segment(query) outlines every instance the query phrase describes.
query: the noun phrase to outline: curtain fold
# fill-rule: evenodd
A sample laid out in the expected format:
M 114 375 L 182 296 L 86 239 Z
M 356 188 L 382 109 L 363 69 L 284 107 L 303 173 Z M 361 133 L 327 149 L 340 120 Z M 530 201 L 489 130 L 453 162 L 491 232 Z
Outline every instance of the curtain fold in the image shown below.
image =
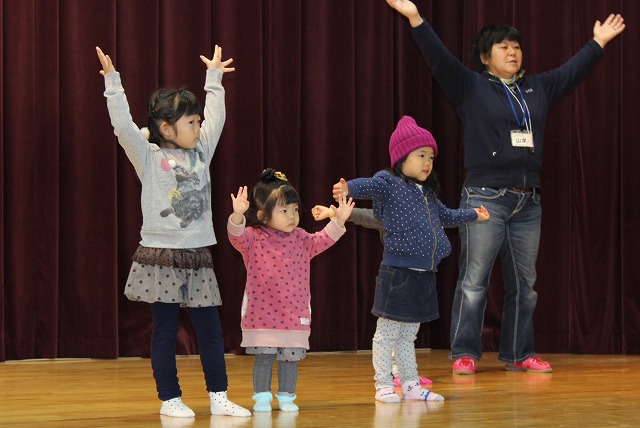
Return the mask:
M 0 46 L 1 190 L 0 361 L 33 358 L 149 356 L 151 321 L 149 305 L 128 301 L 122 294 L 141 225 L 139 180 L 113 134 L 103 95 L 104 87 L 95 45 L 111 56 L 123 82 L 134 120 L 142 128 L 149 96 L 161 86 L 187 87 L 204 103 L 204 67 L 198 55 L 211 56 L 214 43 L 223 47 L 223 58 L 234 58 L 235 73 L 225 74 L 227 120 L 211 168 L 213 182 L 212 203 L 217 244 L 211 248 L 223 301 L 220 313 L 227 352 L 242 353 L 239 311 L 246 277 L 243 262 L 226 238 L 226 222 L 232 208 L 229 194 L 256 182 L 263 168 L 272 167 L 285 173 L 302 197 L 301 226 L 313 233 L 326 223 L 313 221 L 309 211 L 316 204 L 331 205 L 331 187 L 338 179 L 370 176 L 389 165 L 388 141 L 398 119 L 408 114 L 433 133 L 441 149 L 435 167 L 443 187 L 441 198 L 448 207 L 457 207 L 464 178 L 461 122 L 430 73 L 412 39 L 408 23 L 382 0 L 240 0 L 157 0 L 125 2 L 113 0 L 0 0 L 2 39 Z M 640 278 L 634 263 L 640 248 L 640 203 L 632 194 L 640 183 L 634 121 L 639 114 L 637 81 L 640 3 L 631 0 L 511 1 L 456 0 L 443 2 L 415 0 L 421 12 L 453 54 L 470 66 L 471 37 L 485 24 L 501 22 L 515 25 L 523 35 L 524 68 L 532 74 L 560 66 L 592 36 L 593 23 L 614 11 L 623 14 L 628 29 L 605 48 L 606 55 L 593 73 L 551 110 L 547 125 L 542 180 L 543 220 L 537 280 L 538 304 L 535 316 L 537 352 L 616 353 L 640 354 Z M 348 224 L 346 234 L 333 248 L 312 260 L 312 351 L 370 349 L 376 319 L 370 312 L 382 248 L 378 233 Z M 439 265 L 438 284 L 441 318 L 421 327 L 416 346 L 448 349 L 451 306 L 457 277 L 459 245 L 456 228 L 447 230 L 454 252 Z M 494 267 L 483 333 L 485 351 L 497 351 L 502 309 L 502 282 L 499 260 Z M 180 355 L 199 352 L 192 327 L 183 312 L 177 350 Z

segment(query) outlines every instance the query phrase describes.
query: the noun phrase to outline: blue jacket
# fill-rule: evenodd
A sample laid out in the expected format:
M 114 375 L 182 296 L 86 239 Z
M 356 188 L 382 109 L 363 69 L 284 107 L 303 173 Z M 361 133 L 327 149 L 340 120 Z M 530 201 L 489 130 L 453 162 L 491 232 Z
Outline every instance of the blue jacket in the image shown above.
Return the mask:
M 548 112 L 552 105 L 584 79 L 604 54 L 602 48 L 593 40 L 589 40 L 581 50 L 560 67 L 540 74 L 523 75 L 517 80 L 532 116 L 531 120 L 535 147 L 533 151 L 527 148 L 512 146 L 510 130 L 520 130 L 501 81 L 488 73 L 478 73 L 468 68 L 449 52 L 429 25 L 425 22 L 419 26 L 412 29 L 412 34 L 436 80 L 452 103 L 463 123 L 464 162 L 467 175 L 464 185 L 470 187 L 491 187 L 495 188 L 514 187 L 527 188 L 540 186 L 539 174 L 542 163 L 544 130 Z M 521 109 L 516 105 L 517 112 L 522 115 Z
M 442 227 L 454 226 L 478 219 L 475 209 L 465 209 L 453 210 L 446 207 L 428 186 L 421 188 L 412 181 L 406 181 L 386 170 L 377 172 L 372 178 L 360 178 L 347 181 L 350 196 L 356 199 L 369 199 L 373 201 L 374 216 L 383 222 L 387 234 L 384 238 L 384 247 L 383 265 L 436 271 L 440 260 L 451 253 L 451 245 Z

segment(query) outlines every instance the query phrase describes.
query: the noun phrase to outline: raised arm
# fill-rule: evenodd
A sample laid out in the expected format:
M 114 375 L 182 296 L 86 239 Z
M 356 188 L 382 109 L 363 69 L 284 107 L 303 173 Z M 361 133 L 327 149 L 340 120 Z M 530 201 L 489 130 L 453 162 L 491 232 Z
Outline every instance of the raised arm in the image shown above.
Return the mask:
M 207 93 L 204 108 L 204 119 L 201 129 L 201 141 L 203 150 L 207 159 L 211 159 L 219 141 L 226 118 L 225 97 L 225 92 L 221 82 L 223 75 L 236 69 L 228 66 L 234 59 L 229 59 L 225 61 L 222 60 L 222 48 L 215 44 L 212 59 L 210 59 L 200 54 L 200 59 L 207 67 L 205 84 L 204 88 Z

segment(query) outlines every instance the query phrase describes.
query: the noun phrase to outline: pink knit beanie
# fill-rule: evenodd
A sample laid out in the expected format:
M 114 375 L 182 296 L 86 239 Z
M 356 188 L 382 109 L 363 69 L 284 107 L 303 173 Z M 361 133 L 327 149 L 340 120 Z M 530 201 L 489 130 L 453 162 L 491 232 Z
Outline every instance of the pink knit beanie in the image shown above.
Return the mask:
M 431 133 L 425 129 L 418 126 L 413 118 L 409 116 L 403 116 L 398 123 L 396 128 L 390 137 L 389 150 L 391 165 L 393 168 L 397 162 L 410 153 L 415 150 L 422 147 L 432 147 L 434 151 L 434 155 L 437 156 L 438 150 L 436 142 Z

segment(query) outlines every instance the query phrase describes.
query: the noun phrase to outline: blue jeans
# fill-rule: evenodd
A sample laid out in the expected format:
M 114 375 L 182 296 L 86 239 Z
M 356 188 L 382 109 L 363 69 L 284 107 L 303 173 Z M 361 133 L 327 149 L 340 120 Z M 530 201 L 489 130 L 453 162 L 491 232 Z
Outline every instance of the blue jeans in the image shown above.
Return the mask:
M 521 193 L 506 189 L 470 187 L 463 189 L 460 208 L 477 208 L 483 205 L 491 215 L 490 221 L 466 223 L 460 226 L 461 251 L 459 265 L 459 275 L 454 297 L 450 337 L 451 343 L 450 358 L 455 359 L 466 356 L 479 360 L 482 355 L 482 331 L 490 276 L 498 252 L 501 257 L 504 285 L 504 298 L 498 359 L 507 362 L 520 362 L 534 355 L 533 315 L 537 300 L 537 295 L 533 288 L 536 278 L 535 266 L 539 245 L 541 218 L 541 198 L 538 192 Z

